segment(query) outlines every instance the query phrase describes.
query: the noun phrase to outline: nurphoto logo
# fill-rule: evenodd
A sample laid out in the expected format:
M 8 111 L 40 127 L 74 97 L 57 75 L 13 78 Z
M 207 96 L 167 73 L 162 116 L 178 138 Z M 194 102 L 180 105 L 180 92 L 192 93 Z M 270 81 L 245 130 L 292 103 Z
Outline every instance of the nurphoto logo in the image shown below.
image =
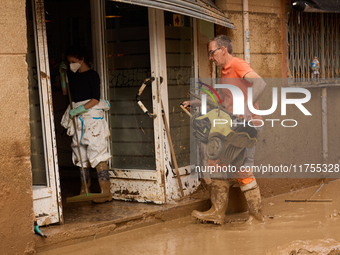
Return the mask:
M 281 90 L 281 116 L 287 116 L 287 105 L 295 105 L 304 115 L 308 116 L 312 115 L 303 104 L 307 103 L 311 99 L 311 95 L 310 91 L 304 88 L 284 87 Z M 229 89 L 233 98 L 233 115 L 244 115 L 244 101 L 245 103 L 244 95 L 241 89 L 234 85 L 228 84 L 215 84 L 214 88 L 211 86 L 200 82 L 200 84 L 208 87 L 216 96 L 219 100 L 220 104 L 223 105 L 220 97 L 215 89 Z M 253 103 L 253 87 L 247 87 L 248 93 L 247 104 L 250 112 L 254 114 L 264 116 L 272 114 L 277 110 L 278 102 L 278 87 L 272 87 L 272 104 L 270 108 L 266 110 L 259 110 L 254 108 Z M 254 126 L 254 122 L 256 122 L 257 126 L 263 126 L 266 122 L 270 123 L 273 128 L 276 122 L 280 122 L 283 127 L 295 127 L 299 123 L 294 119 L 256 119 L 252 119 L 248 121 L 235 121 L 233 120 L 229 121 L 230 126 L 237 125 L 246 125 L 246 123 L 250 126 Z M 217 108 L 217 103 L 213 95 L 207 90 L 202 88 L 198 88 L 206 93 L 201 94 L 201 114 L 204 115 L 207 113 L 207 95 L 211 96 Z M 213 122 L 213 126 L 221 124 L 228 124 L 228 120 L 224 119 L 215 119 Z M 303 95 L 303 98 L 287 98 L 288 93 Z

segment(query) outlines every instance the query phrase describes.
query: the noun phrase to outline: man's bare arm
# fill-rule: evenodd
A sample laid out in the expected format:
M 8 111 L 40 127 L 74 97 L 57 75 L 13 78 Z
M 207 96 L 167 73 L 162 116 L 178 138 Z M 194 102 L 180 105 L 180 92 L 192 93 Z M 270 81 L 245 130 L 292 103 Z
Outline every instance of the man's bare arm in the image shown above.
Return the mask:
M 265 90 L 266 84 L 264 81 L 256 72 L 252 71 L 251 71 L 244 76 L 244 79 L 248 82 L 253 84 L 252 88 L 253 88 L 252 94 L 253 104 L 254 105 L 260 98 Z

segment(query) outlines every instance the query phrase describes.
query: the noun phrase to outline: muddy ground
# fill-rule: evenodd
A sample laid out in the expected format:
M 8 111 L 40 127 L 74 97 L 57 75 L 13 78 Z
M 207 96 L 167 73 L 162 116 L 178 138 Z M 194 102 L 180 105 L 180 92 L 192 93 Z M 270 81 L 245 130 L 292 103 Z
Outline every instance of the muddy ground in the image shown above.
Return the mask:
M 314 187 L 270 198 L 264 199 L 263 204 L 265 223 L 261 224 L 243 225 L 248 213 L 229 215 L 223 227 L 211 224 L 200 224 L 190 217 L 186 217 L 132 230 L 98 239 L 41 253 L 45 255 L 68 254 L 76 255 L 113 254 L 185 254 L 190 255 L 207 254 L 268 255 L 285 254 L 289 255 L 302 254 L 309 254 L 316 255 L 327 254 L 331 255 L 340 254 L 340 200 L 339 196 L 340 188 L 340 181 L 334 181 L 325 185 L 315 194 L 318 187 Z M 285 202 L 286 199 L 332 199 L 332 202 Z

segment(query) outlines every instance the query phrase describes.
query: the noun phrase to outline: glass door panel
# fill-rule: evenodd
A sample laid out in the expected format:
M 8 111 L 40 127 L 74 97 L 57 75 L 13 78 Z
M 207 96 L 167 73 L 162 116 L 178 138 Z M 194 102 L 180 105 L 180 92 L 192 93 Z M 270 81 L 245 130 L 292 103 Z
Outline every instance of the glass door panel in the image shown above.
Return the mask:
M 52 96 L 47 48 L 46 31 L 46 24 L 44 4 L 44 0 L 31 0 L 33 2 L 27 1 L 27 17 L 28 51 L 27 58 L 28 68 L 30 112 L 31 144 L 32 152 L 31 157 L 33 177 L 33 206 L 38 225 L 46 225 L 63 221 L 62 214 L 58 167 L 55 137 L 54 121 L 52 107 Z
M 30 121 L 31 153 L 32 174 L 33 178 L 33 186 L 47 186 L 45 159 L 44 149 L 42 128 L 41 111 L 37 70 L 36 54 L 34 38 L 33 14 L 32 7 L 30 1 L 28 1 L 27 10 L 27 31 L 28 45 L 27 54 L 26 58 L 28 66 L 28 74 L 29 94 L 30 116 Z
M 169 118 L 171 135 L 177 161 L 179 167 L 187 166 L 190 165 L 190 118 L 183 112 L 179 106 L 180 103 L 189 99 L 188 94 L 190 87 L 190 78 L 194 77 L 194 56 L 193 33 L 193 21 L 191 17 L 176 14 L 169 12 L 164 12 L 165 30 L 166 56 L 169 105 Z
M 106 1 L 106 45 L 108 82 L 109 98 L 111 106 L 109 119 L 110 123 L 111 139 L 112 167 L 116 169 L 128 169 L 151 170 L 155 170 L 155 152 L 153 120 L 143 113 L 136 101 L 136 95 L 140 87 L 146 78 L 151 76 L 149 36 L 148 17 L 148 8 L 109 1 Z M 149 109 L 152 109 L 152 97 L 151 86 L 147 86 L 141 96 L 142 103 Z

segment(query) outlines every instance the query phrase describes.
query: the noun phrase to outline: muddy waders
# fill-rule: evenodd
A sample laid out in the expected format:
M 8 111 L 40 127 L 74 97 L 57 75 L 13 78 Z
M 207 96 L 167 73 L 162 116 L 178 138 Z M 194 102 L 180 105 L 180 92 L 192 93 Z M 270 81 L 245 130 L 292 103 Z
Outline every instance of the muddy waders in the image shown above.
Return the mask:
M 200 212 L 195 210 L 192 212 L 192 216 L 203 222 L 213 222 L 216 224 L 220 224 L 220 225 L 224 223 L 225 215 L 227 209 L 228 201 L 229 185 L 228 181 L 224 180 L 218 180 L 212 179 L 210 198 L 212 206 L 208 211 L 204 212 Z
M 210 196 L 212 207 L 208 211 L 204 212 L 199 212 L 195 210 L 192 212 L 192 216 L 203 222 L 213 222 L 216 224 L 224 224 L 225 214 L 227 209 L 228 203 L 229 183 L 225 180 L 212 180 L 211 192 Z M 249 217 L 246 222 L 248 223 L 252 223 L 254 219 L 260 222 L 263 222 L 263 218 L 262 211 L 260 191 L 258 186 L 255 180 L 248 185 L 241 186 L 241 190 L 242 190 L 246 199 L 249 211 Z

